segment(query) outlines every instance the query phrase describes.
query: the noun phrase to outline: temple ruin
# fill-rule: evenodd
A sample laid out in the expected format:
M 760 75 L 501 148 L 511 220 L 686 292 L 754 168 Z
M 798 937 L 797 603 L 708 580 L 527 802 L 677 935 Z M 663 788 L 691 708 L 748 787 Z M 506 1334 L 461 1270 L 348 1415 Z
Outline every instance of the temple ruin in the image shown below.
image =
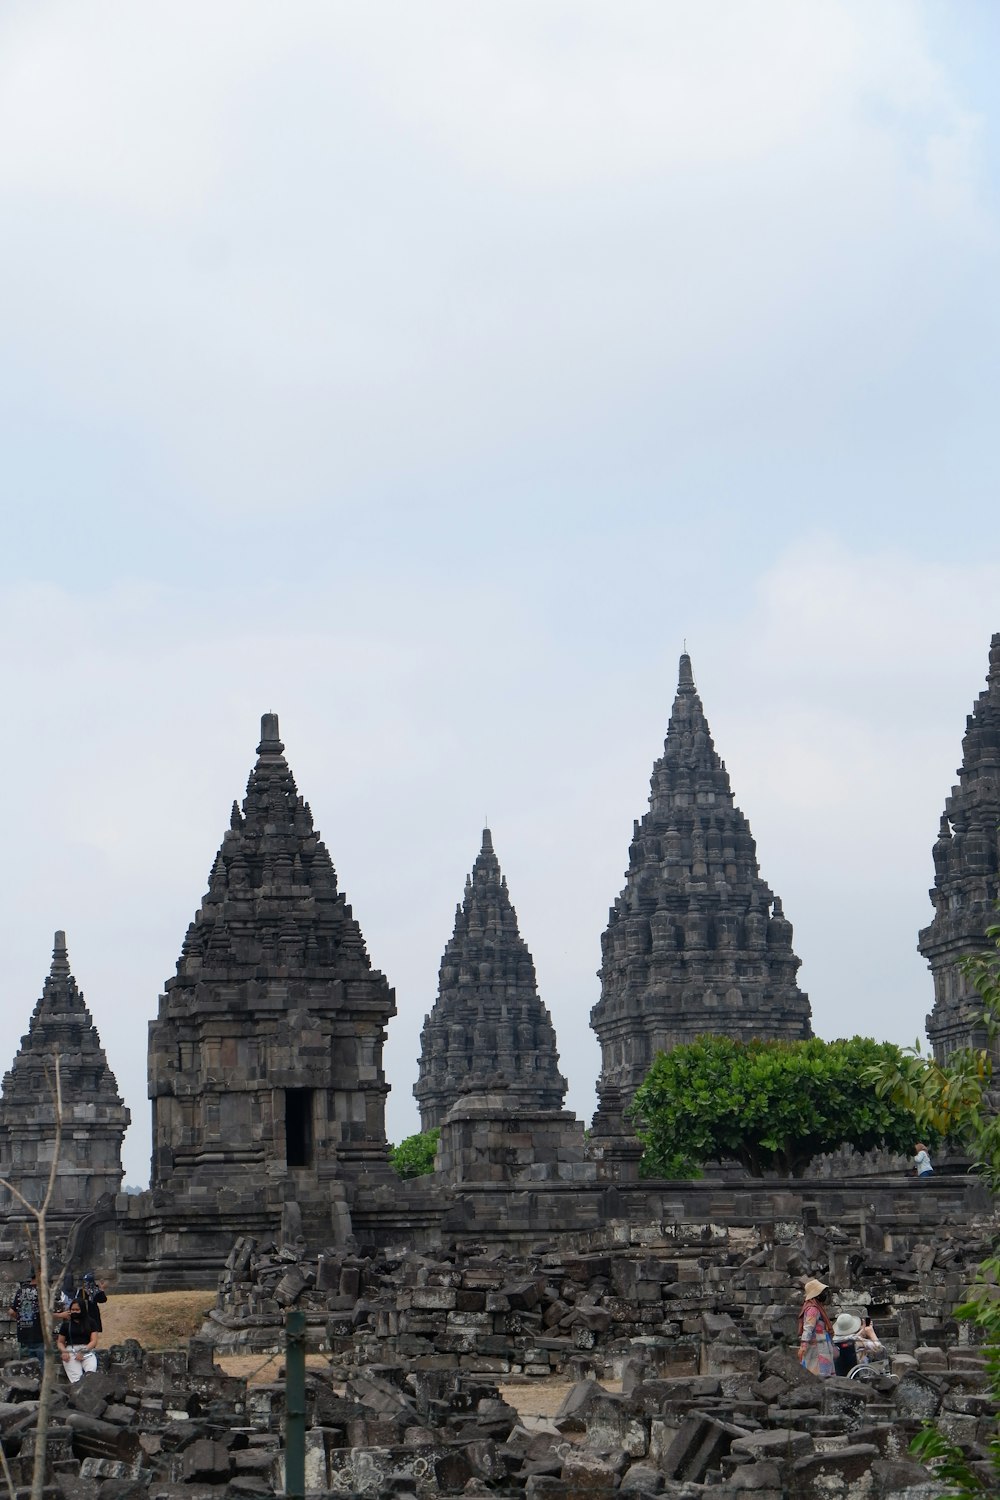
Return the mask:
M 653 766 L 648 811 L 635 823 L 625 887 L 614 903 L 602 941 L 601 995 L 590 1016 L 603 1052 L 594 1129 L 597 1135 L 626 1133 L 622 1115 L 657 1054 L 711 1032 L 739 1039 L 804 1039 L 812 1034 L 808 999 L 795 982 L 800 961 L 792 949 L 792 928 L 778 900 L 760 876 L 755 843 L 746 818 L 735 804 L 726 767 L 716 751 L 693 676 L 690 657 L 684 653 L 663 753 Z
M 386 1024 L 395 1011 L 394 996 L 383 974 L 373 970 L 358 923 L 338 886 L 334 867 L 284 757 L 276 714 L 266 714 L 242 809 L 234 802 L 230 823 L 210 872 L 208 890 L 186 935 L 175 976 L 168 980 L 149 1034 L 149 1091 L 153 1104 L 152 1189 L 168 1193 L 176 1205 L 212 1205 L 225 1190 L 276 1208 L 294 1201 L 312 1233 L 337 1239 L 349 1232 L 344 1185 L 364 1176 L 389 1174 L 384 1118 L 387 1087 L 381 1063 Z
M 438 995 L 422 1029 L 418 1079 L 412 1090 L 420 1108 L 421 1129 L 426 1131 L 440 1125 L 459 1096 L 477 1087 L 503 1085 L 510 1108 L 537 1111 L 561 1110 L 567 1086 L 559 1071 L 555 1035 L 549 1012 L 538 996 L 533 958 L 519 931 L 517 917 L 487 828 L 483 832 L 481 850 L 467 879 L 462 903 L 457 907 L 454 932 L 445 949 L 440 968 Z
M 56 1058 L 63 1119 L 61 1151 L 50 1211 L 53 1223 L 72 1222 L 105 1196 L 119 1194 L 122 1184 L 121 1147 L 130 1119 L 85 1000 L 70 969 L 65 933 L 56 931 L 50 970 L 10 1070 L 4 1075 L 0 1097 L 0 1173 L 33 1208 L 41 1206 L 47 1190 L 54 1150 L 57 1100 Z M 9 1212 L 17 1207 L 9 1188 L 0 1188 L 0 1207 Z
M 957 784 L 948 797 L 933 850 L 934 885 L 929 894 L 934 907 L 933 921 L 920 932 L 918 947 L 933 973 L 934 1003 L 925 1025 L 936 1056 L 942 1062 L 959 1047 L 987 1045 L 980 998 L 960 967 L 962 959 L 981 953 L 986 945 L 986 930 L 1000 920 L 994 905 L 1000 893 L 1000 636 L 1000 632 L 992 636 L 986 689 L 979 695 L 967 720 Z M 993 1043 L 998 1063 L 1000 1052 Z
M 712 1031 L 742 1039 L 810 1036 L 809 999 L 799 990 L 791 926 L 759 870 L 754 840 L 714 746 L 686 653 L 662 753 L 653 768 L 648 812 L 635 826 L 626 881 L 602 940 L 601 995 L 590 1016 L 603 1053 L 592 1139 L 564 1102 L 555 1035 L 487 828 L 441 961 L 438 994 L 424 1024 L 415 1092 L 423 1128 L 441 1127 L 436 1171 L 403 1183 L 389 1167 L 382 1046 L 396 1004 L 386 978 L 372 966 L 360 929 L 285 758 L 275 714 L 263 715 L 256 763 L 210 870 L 208 886 L 149 1028 L 149 1090 L 154 1116 L 151 1190 L 122 1196 L 120 1151 L 128 1116 L 57 932 L 51 972 L 0 1099 L 0 1168 L 31 1201 L 41 1190 L 52 1148 L 45 1062 L 58 1049 L 71 1102 L 61 1168 L 56 1228 L 66 1252 L 104 1263 L 130 1291 L 204 1285 L 241 1236 L 345 1255 L 404 1247 L 429 1253 L 470 1240 L 493 1253 L 527 1254 L 540 1242 L 574 1246 L 604 1234 L 608 1225 L 680 1222 L 700 1212 L 697 1185 L 652 1185 L 639 1179 L 640 1147 L 623 1113 L 656 1053 Z M 935 852 L 935 922 L 920 937 L 935 976 L 936 1002 L 928 1025 L 938 1051 L 977 1036 L 967 994 L 958 988 L 957 959 L 984 946 L 1000 864 L 1000 641 L 992 639 L 988 685 L 968 722 L 962 768 Z M 25 1216 L 9 1204 L 5 1241 L 9 1253 Z

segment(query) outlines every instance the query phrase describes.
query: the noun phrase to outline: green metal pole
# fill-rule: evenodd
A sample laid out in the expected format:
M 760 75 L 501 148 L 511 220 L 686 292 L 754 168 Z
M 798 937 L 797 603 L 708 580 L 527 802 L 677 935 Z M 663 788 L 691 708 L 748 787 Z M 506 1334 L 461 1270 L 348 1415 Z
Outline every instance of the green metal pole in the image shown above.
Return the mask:
M 286 1416 L 285 1439 L 285 1496 L 293 1500 L 305 1500 L 305 1351 L 306 1316 L 302 1310 L 293 1309 L 288 1312 L 286 1327 Z

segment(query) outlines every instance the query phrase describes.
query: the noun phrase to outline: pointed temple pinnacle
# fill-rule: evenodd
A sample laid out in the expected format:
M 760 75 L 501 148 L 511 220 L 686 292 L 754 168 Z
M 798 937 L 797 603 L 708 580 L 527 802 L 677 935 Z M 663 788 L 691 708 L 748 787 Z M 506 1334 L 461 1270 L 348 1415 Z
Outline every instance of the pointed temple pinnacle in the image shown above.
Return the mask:
M 481 853 L 493 852 L 493 846 L 490 828 L 485 827 L 483 831 Z
M 57 930 L 54 935 L 53 953 L 51 970 L 52 974 L 69 974 L 68 956 L 65 931 Z
M 681 655 L 679 665 L 678 692 L 685 691 L 695 691 L 695 686 L 690 657 L 686 651 Z
M 992 636 L 989 655 L 989 670 L 987 680 L 990 684 L 1000 681 L 1000 631 Z
M 280 740 L 278 718 L 276 713 L 271 712 L 262 715 L 261 724 L 261 738 L 257 750 L 258 757 L 266 755 L 273 757 L 281 756 L 285 748 Z

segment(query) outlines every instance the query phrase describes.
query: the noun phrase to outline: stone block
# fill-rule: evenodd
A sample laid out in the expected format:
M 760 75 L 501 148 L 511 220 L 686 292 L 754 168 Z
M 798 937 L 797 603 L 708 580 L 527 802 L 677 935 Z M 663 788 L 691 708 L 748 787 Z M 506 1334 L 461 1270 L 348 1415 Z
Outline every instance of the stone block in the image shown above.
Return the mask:
M 667 1479 L 681 1479 L 701 1483 L 708 1470 L 718 1466 L 723 1456 L 729 1453 L 734 1438 L 743 1434 L 737 1429 L 731 1428 L 709 1416 L 694 1413 L 686 1418 L 661 1461 L 661 1466 Z
M 563 1461 L 560 1478 L 569 1486 L 569 1494 L 584 1494 L 592 1495 L 596 1492 L 614 1492 L 618 1483 L 617 1471 L 613 1465 L 593 1452 L 571 1449 Z
M 746 1456 L 753 1460 L 766 1459 L 786 1463 L 811 1453 L 814 1448 L 813 1438 L 807 1433 L 793 1428 L 779 1428 L 749 1433 L 734 1439 L 732 1445 L 732 1453 Z
M 944 1385 L 942 1379 L 910 1369 L 901 1377 L 895 1391 L 894 1404 L 899 1416 L 925 1420 L 935 1417 L 941 1409 L 944 1392 Z
M 791 1478 L 792 1491 L 798 1500 L 832 1500 L 837 1497 L 853 1500 L 875 1493 L 872 1466 L 880 1457 L 877 1447 L 867 1444 L 857 1444 L 810 1455 L 794 1461 Z
M 208 1438 L 198 1438 L 183 1451 L 182 1458 L 182 1474 L 185 1479 L 202 1480 L 215 1483 L 228 1479 L 230 1471 L 230 1461 L 228 1452 L 222 1443 Z
M 433 1467 L 435 1483 L 439 1492 L 446 1494 L 460 1494 L 477 1471 L 466 1448 L 454 1448 L 441 1454 L 435 1459 Z
M 457 1297 L 456 1289 L 451 1287 L 425 1286 L 412 1288 L 412 1305 L 414 1309 L 441 1311 L 450 1311 L 455 1309 Z

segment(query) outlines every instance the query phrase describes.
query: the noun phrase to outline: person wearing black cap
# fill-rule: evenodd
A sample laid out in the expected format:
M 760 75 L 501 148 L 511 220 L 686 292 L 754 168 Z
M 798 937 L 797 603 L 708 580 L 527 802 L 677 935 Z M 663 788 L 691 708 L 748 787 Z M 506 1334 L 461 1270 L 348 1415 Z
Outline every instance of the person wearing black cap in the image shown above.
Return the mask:
M 82 1284 L 76 1295 L 91 1327 L 98 1333 L 103 1332 L 102 1319 L 99 1306 L 107 1302 L 105 1283 L 97 1281 L 94 1273 L 91 1269 L 85 1273 Z

